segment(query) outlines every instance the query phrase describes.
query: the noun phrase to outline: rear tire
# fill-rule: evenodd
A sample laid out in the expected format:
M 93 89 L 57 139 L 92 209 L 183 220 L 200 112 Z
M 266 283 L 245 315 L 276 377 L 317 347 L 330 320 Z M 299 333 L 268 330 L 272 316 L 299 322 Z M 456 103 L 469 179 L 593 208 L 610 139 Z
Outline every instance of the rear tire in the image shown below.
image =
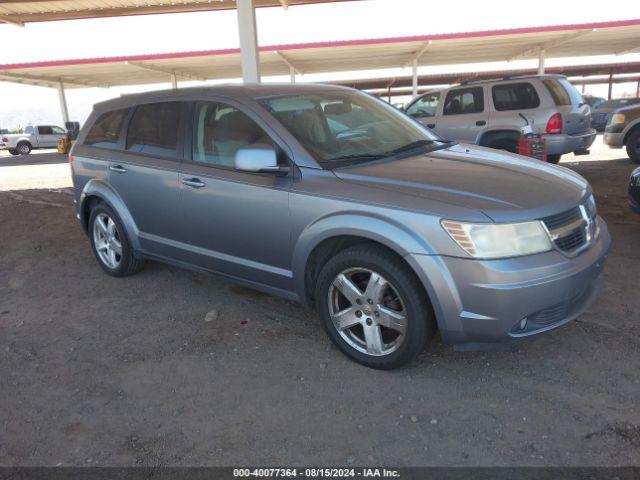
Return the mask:
M 560 160 L 562 155 L 560 154 L 548 154 L 547 157 L 547 162 L 550 163 L 554 164 L 558 164 Z
M 19 155 L 19 152 L 15 149 L 8 149 L 8 150 L 10 154 L 15 156 Z
M 136 258 L 122 222 L 115 212 L 104 203 L 98 203 L 91 211 L 88 227 L 92 250 L 101 268 L 108 274 L 115 277 L 122 277 L 132 275 L 140 271 L 144 264 L 143 260 Z
M 21 155 L 26 155 L 30 153 L 32 148 L 31 144 L 27 142 L 22 142 L 18 144 L 16 148 L 17 152 Z
M 421 283 L 409 266 L 392 253 L 379 246 L 371 245 L 356 245 L 340 252 L 326 263 L 319 273 L 315 288 L 315 301 L 322 325 L 334 344 L 350 358 L 365 366 L 378 369 L 393 369 L 406 364 L 414 359 L 423 350 L 435 333 L 436 325 L 430 303 Z
M 626 143 L 626 150 L 629 157 L 634 163 L 639 164 L 640 162 L 640 129 L 635 129 L 629 136 Z

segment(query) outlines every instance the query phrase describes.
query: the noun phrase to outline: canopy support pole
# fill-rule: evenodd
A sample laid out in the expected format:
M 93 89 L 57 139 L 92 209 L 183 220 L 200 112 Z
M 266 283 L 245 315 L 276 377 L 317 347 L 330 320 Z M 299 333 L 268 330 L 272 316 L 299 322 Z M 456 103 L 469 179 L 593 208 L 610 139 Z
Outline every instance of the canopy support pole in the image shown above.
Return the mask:
M 613 74 L 611 71 L 609 75 L 608 86 L 608 100 L 611 100 L 612 98 L 612 94 L 613 78 Z
M 60 80 L 57 87 L 62 118 L 64 123 L 69 122 L 69 117 L 67 104 L 63 81 L 62 83 Z
M 243 82 L 248 83 L 260 83 L 260 69 L 259 56 L 257 42 L 257 31 L 256 24 L 254 0 L 236 0 L 239 32 L 241 65 Z
M 171 74 L 171 79 L 172 89 L 176 90 L 178 89 L 177 78 L 176 74 L 174 73 Z
M 545 50 L 541 49 L 539 53 L 538 64 L 538 74 L 542 76 L 545 72 Z
M 418 62 L 417 58 L 413 60 L 412 65 L 412 94 L 413 98 L 417 97 L 418 93 Z
M 292 66 L 289 67 L 290 73 L 290 80 L 292 84 L 295 84 L 296 82 L 296 72 L 294 67 Z

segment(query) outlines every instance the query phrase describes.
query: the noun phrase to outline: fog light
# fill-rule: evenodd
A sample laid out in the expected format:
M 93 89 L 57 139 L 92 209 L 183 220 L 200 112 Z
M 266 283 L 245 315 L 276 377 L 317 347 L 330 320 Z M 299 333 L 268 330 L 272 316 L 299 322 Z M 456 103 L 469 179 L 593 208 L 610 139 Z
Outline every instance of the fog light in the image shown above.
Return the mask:
M 519 323 L 519 326 L 520 330 L 525 330 L 525 329 L 527 325 L 527 318 L 523 318 Z

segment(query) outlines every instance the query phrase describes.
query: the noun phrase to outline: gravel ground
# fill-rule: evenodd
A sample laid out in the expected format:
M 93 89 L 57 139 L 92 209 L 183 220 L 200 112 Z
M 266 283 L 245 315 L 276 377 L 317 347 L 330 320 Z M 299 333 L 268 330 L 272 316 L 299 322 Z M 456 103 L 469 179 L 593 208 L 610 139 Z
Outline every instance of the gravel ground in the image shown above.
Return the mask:
M 640 264 L 640 217 L 629 212 L 625 200 L 626 180 L 633 167 L 628 159 L 599 161 L 592 158 L 578 164 L 564 162 L 591 180 L 600 208 L 614 239 L 603 292 L 596 304 L 578 320 L 510 351 L 456 352 L 438 340 L 408 368 L 390 372 L 373 371 L 351 362 L 330 346 L 314 314 L 295 304 L 240 287 L 216 278 L 149 262 L 141 274 L 121 280 L 108 277 L 99 269 L 75 218 L 69 189 L 0 191 L 0 465 L 220 465 L 385 464 L 399 466 L 452 465 L 483 466 L 528 465 L 640 465 L 640 410 L 638 406 L 640 353 L 638 271 Z

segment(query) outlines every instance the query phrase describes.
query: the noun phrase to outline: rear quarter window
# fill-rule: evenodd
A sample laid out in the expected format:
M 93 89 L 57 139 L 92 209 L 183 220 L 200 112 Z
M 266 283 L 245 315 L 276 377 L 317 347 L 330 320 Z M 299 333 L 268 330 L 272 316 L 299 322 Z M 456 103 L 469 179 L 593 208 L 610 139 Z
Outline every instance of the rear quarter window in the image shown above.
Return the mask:
M 551 78 L 549 79 L 544 79 L 543 83 L 551 95 L 556 105 L 577 105 L 583 102 L 582 96 L 565 78 Z
M 117 148 L 123 124 L 128 113 L 129 109 L 122 109 L 104 113 L 99 116 L 89 131 L 84 141 L 84 144 L 96 147 L 111 149 Z
M 494 106 L 497 111 L 504 111 L 530 109 L 539 107 L 540 101 L 537 93 L 534 87 L 529 82 L 521 82 L 519 83 L 503 84 L 493 86 L 492 91 Z

